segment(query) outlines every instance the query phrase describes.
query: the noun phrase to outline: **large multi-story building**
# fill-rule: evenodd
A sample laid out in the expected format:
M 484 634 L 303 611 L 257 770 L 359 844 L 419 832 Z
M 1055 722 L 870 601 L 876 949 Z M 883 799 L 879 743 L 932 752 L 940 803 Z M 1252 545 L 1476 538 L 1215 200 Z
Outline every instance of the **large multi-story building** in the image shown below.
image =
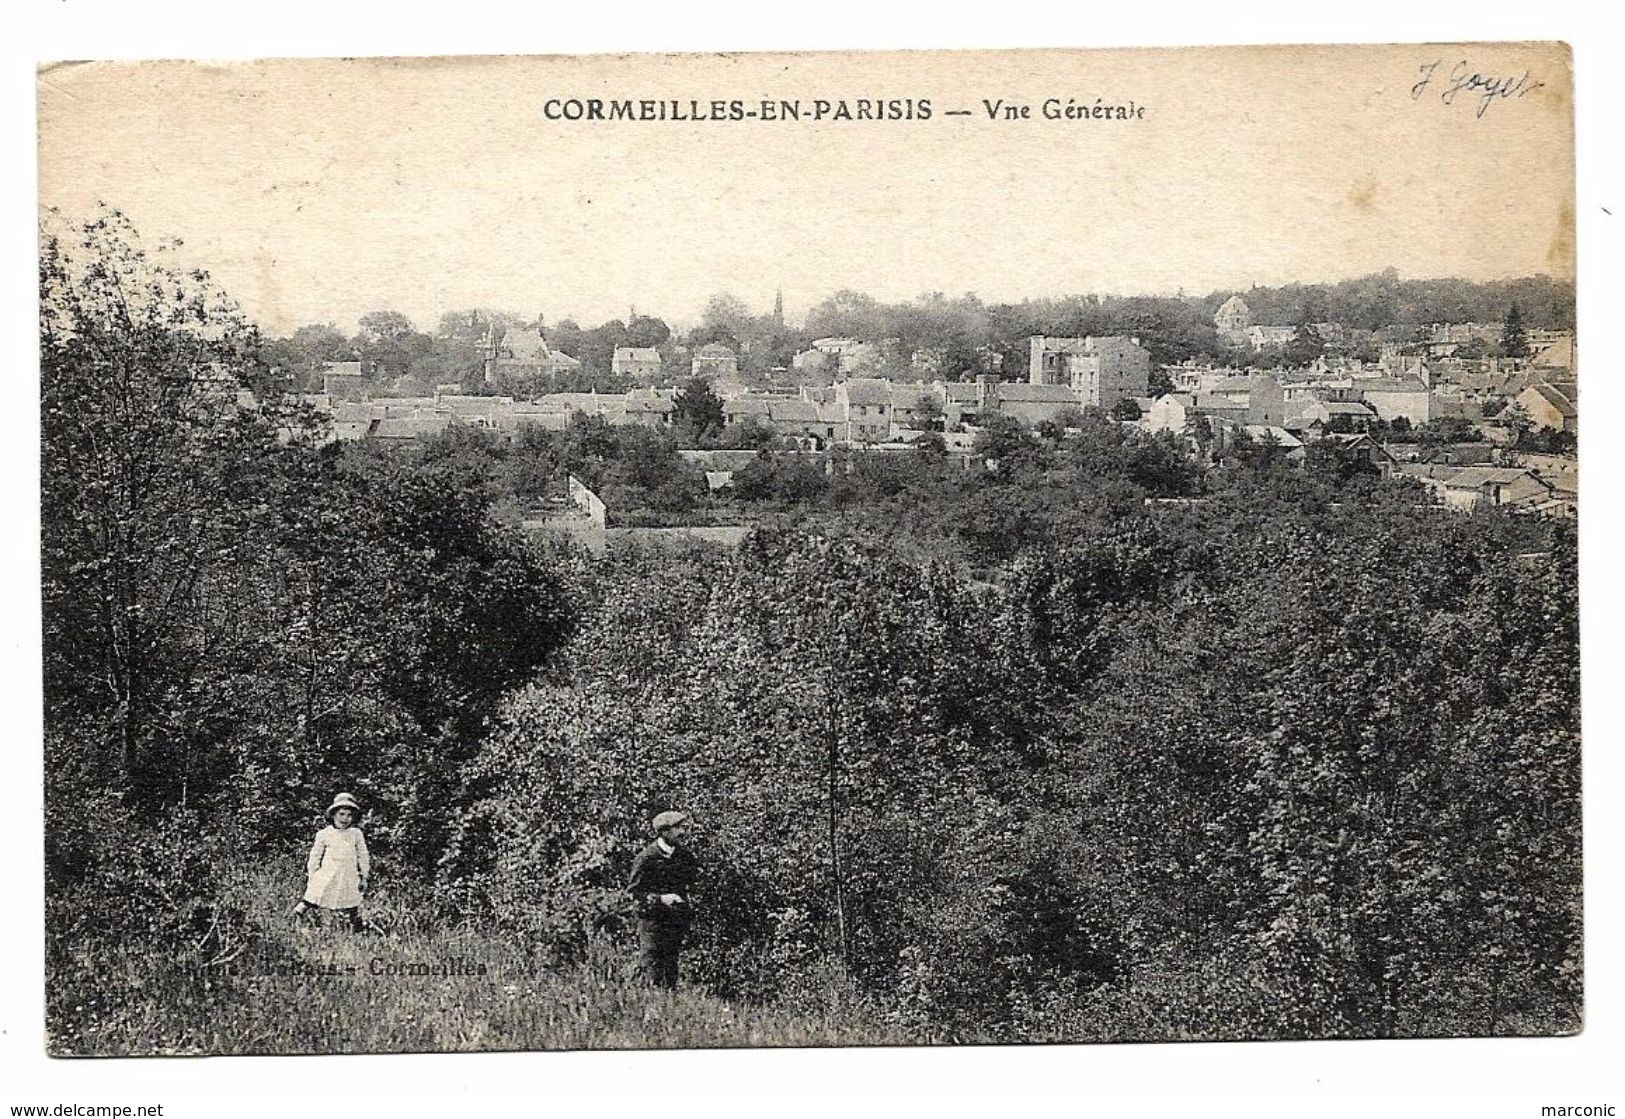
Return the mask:
M 1124 399 L 1147 396 L 1149 389 L 1150 356 L 1137 339 L 1121 336 L 1058 338 L 1039 335 L 1030 338 L 1029 383 L 1036 385 L 1063 385 L 1078 391 L 1083 405 L 1110 408 Z

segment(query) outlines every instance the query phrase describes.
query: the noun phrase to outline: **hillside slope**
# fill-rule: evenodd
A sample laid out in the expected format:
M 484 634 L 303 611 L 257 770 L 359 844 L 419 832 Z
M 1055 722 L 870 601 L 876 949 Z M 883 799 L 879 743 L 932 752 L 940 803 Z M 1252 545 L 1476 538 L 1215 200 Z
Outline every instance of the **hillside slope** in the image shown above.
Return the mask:
M 691 988 L 672 993 L 651 990 L 632 977 L 626 955 L 609 947 L 587 964 L 552 970 L 535 966 L 520 946 L 490 930 L 436 927 L 397 907 L 382 907 L 391 931 L 354 935 L 335 926 L 300 926 L 287 917 L 288 900 L 274 882 L 240 882 L 243 929 L 218 948 L 206 937 L 203 951 L 132 951 L 102 940 L 53 945 L 49 956 L 52 1021 L 62 1026 L 47 1042 L 53 1055 L 250 1054 L 904 1044 L 921 1040 L 836 996 L 822 1009 L 736 1004 Z

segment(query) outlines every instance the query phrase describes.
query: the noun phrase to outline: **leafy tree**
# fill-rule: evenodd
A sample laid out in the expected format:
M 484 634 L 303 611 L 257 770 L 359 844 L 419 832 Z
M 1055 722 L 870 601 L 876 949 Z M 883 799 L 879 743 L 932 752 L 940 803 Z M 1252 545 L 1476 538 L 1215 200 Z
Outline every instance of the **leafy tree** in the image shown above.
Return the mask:
M 774 429 L 756 416 L 748 416 L 739 423 L 727 425 L 722 431 L 720 446 L 726 449 L 740 449 L 757 450 L 776 447 L 781 443 L 780 437 Z
M 711 296 L 703 310 L 701 322 L 703 329 L 714 334 L 707 336 L 706 341 L 714 340 L 714 336 L 724 336 L 736 339 L 753 330 L 754 316 L 745 302 L 731 293 L 723 292 Z
M 296 329 L 290 339 L 294 347 L 313 361 L 332 361 L 341 360 L 347 355 L 348 341 L 341 331 L 332 323 L 304 325 Z
M 1441 416 L 1416 427 L 1413 434 L 1415 439 L 1424 445 L 1431 446 L 1463 442 L 1483 442 L 1483 435 L 1472 422 L 1461 416 Z
M 794 457 L 763 450 L 752 463 L 734 474 L 733 491 L 736 497 L 749 501 L 776 503 L 782 507 L 802 507 L 817 501 L 825 495 L 829 487 L 829 481 L 822 468 L 802 457 Z
M 505 487 L 524 503 L 536 503 L 549 494 L 559 492 L 565 480 L 561 438 L 534 423 L 519 427 L 504 464 L 507 475 Z
M 485 362 L 491 342 L 503 343 L 509 331 L 520 329 L 517 317 L 492 311 L 476 310 L 443 313 L 426 352 L 420 352 L 413 358 L 411 373 L 420 391 L 432 391 L 435 386 L 444 383 L 457 383 L 470 392 L 485 391 Z M 508 383 L 490 386 L 492 390 L 509 391 L 532 387 Z
M 581 360 L 585 338 L 584 333 L 574 319 L 565 318 L 545 330 L 551 348 Z
M 1018 469 L 1032 460 L 1036 453 L 1031 430 L 1018 419 L 998 413 L 985 416 L 974 438 L 973 453 L 978 459 L 995 465 L 999 476 L 1008 478 Z
M 1285 460 L 1285 450 L 1273 432 L 1265 432 L 1256 438 L 1244 430 L 1237 430 L 1231 434 L 1223 457 L 1225 462 L 1253 469 L 1264 469 Z
M 916 423 L 923 429 L 929 431 L 941 431 L 945 414 L 941 398 L 935 392 L 922 392 L 914 402 L 913 408 Z
M 163 747 L 174 735 L 172 698 L 212 665 L 240 628 L 224 600 L 204 609 L 211 592 L 224 593 L 257 563 L 271 515 L 261 498 L 274 460 L 309 448 L 315 418 L 278 404 L 276 397 L 245 405 L 238 392 L 253 387 L 257 370 L 254 332 L 206 274 L 170 264 L 171 245 L 148 252 L 122 212 L 106 210 L 77 230 L 53 224 L 43 231 L 39 271 L 41 312 L 42 581 L 47 719 L 84 718 L 111 788 L 150 802 L 172 797 L 185 772 Z
M 607 374 L 612 370 L 614 349 L 631 344 L 627 325 L 619 319 L 613 319 L 583 333 L 579 344 L 580 352 L 575 354 L 587 369 L 596 374 Z
M 640 315 L 628 321 L 626 345 L 645 348 L 657 348 L 666 345 L 672 338 L 671 330 L 662 319 L 645 315 Z
M 388 310 L 379 310 L 362 315 L 359 321 L 359 339 L 362 345 L 371 347 L 401 340 L 414 333 L 415 329 L 410 319 L 401 313 Z
M 1325 353 L 1325 345 L 1313 323 L 1309 321 L 1301 321 L 1296 324 L 1293 337 L 1282 349 L 1281 354 L 1284 364 L 1288 367 L 1302 367 L 1311 364 Z
M 1413 435 L 1413 427 L 1409 418 L 1400 414 L 1387 422 L 1386 429 L 1387 435 L 1397 440 L 1405 440 Z
M 870 296 L 850 290 L 842 290 L 833 294 L 809 310 L 806 321 L 807 330 L 813 337 L 842 336 L 869 340 L 886 337 L 885 312 L 881 304 Z
M 684 427 L 692 441 L 697 441 L 715 433 L 720 433 L 724 425 L 723 403 L 706 378 L 698 377 L 689 380 L 678 392 L 674 398 L 674 423 Z
M 1308 442 L 1305 449 L 1305 470 L 1310 476 L 1337 486 L 1344 486 L 1360 475 L 1377 475 L 1377 469 L 1366 459 L 1340 441 L 1332 439 L 1322 439 Z
M 418 332 L 406 315 L 384 309 L 366 314 L 359 319 L 359 330 L 353 345 L 369 371 L 379 378 L 392 379 L 411 375 L 416 364 L 430 360 L 434 352 L 434 340 L 429 336 Z
M 146 250 L 123 215 L 110 211 L 77 231 L 46 230 L 40 261 L 44 526 L 42 548 L 47 721 L 63 797 L 113 796 L 147 817 L 180 805 L 223 807 L 254 842 L 286 825 L 291 805 L 364 775 L 377 797 L 412 815 L 415 865 L 431 867 L 457 780 L 444 763 L 474 739 L 495 697 L 538 670 L 567 634 L 570 614 L 561 586 L 536 552 L 488 515 L 500 476 L 500 449 L 488 436 L 462 430 L 405 451 L 370 445 L 320 447 L 320 418 L 266 388 L 256 336 L 204 274 L 172 266 L 166 249 Z
M 1548 454 L 1570 456 L 1577 454 L 1577 434 L 1571 431 L 1542 427 L 1526 435 L 1518 446 L 1522 449 Z
M 1529 347 L 1522 315 L 1517 304 L 1513 303 L 1509 308 L 1504 319 L 1500 349 L 1503 355 L 1514 360 L 1525 360 L 1529 355 Z
M 328 363 L 353 359 L 356 355 L 350 340 L 332 323 L 303 325 L 286 339 L 266 340 L 263 351 L 264 360 L 270 365 L 281 368 L 288 375 L 288 387 L 305 391 L 319 391 L 322 383 L 321 374 Z

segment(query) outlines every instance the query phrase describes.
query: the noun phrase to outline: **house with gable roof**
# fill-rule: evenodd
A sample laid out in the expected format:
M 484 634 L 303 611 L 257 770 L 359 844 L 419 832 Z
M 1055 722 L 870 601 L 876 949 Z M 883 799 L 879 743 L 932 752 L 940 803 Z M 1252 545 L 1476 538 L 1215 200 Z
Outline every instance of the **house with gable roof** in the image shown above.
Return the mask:
M 1245 341 L 1252 324 L 1251 312 L 1244 300 L 1239 296 L 1232 296 L 1221 305 L 1213 318 L 1218 333 L 1222 339 L 1233 344 L 1239 344 Z
M 638 347 L 622 346 L 615 348 L 612 358 L 612 373 L 618 376 L 641 379 L 657 378 L 661 373 L 663 365 L 658 349 L 651 347 Z
M 1536 426 L 1578 434 L 1578 387 L 1576 382 L 1552 383 L 1537 382 L 1530 384 L 1515 397 L 1516 402 L 1524 409 Z
M 835 402 L 844 408 L 849 440 L 857 442 L 882 442 L 890 438 L 892 419 L 892 389 L 889 381 L 877 378 L 850 378 L 835 384 Z

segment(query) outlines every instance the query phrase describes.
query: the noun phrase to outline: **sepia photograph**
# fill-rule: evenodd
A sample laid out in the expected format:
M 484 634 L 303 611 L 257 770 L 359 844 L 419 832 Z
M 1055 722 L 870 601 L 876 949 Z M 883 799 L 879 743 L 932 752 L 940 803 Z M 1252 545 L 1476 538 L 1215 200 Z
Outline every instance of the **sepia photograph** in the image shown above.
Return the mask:
M 1586 1026 L 1581 790 L 1576 199 L 1572 52 L 1557 41 L 1403 45 L 45 62 L 37 68 L 40 601 L 43 714 L 44 1049 L 55 1058 L 1573 1036 Z

